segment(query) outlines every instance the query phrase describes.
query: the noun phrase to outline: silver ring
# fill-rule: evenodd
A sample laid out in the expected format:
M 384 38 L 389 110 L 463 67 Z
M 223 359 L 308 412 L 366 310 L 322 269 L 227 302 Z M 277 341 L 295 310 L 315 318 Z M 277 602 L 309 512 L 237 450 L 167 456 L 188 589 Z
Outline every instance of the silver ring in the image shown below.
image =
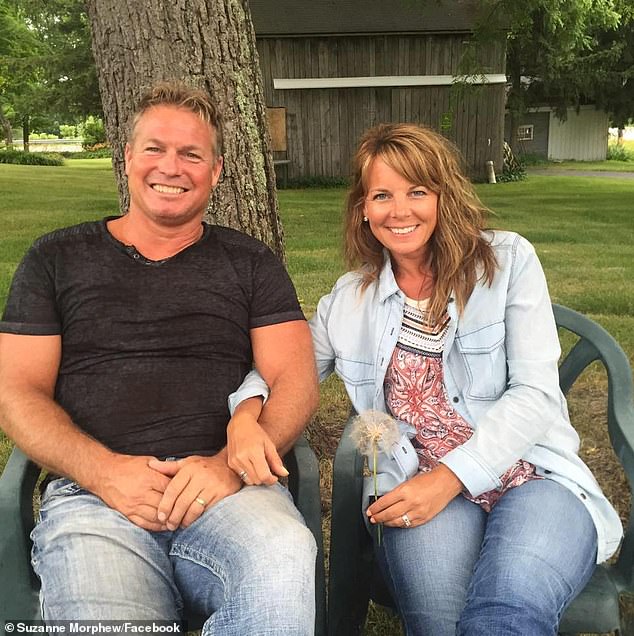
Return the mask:
M 403 514 L 401 518 L 402 518 L 404 525 L 405 528 L 407 528 L 411 527 L 412 524 L 410 519 L 407 514 Z
M 196 503 L 197 503 L 203 507 L 206 507 L 207 503 L 203 498 L 199 497 L 198 497 L 195 499 Z
M 246 483 L 248 477 L 248 473 L 244 470 L 239 473 L 239 477 L 242 481 Z

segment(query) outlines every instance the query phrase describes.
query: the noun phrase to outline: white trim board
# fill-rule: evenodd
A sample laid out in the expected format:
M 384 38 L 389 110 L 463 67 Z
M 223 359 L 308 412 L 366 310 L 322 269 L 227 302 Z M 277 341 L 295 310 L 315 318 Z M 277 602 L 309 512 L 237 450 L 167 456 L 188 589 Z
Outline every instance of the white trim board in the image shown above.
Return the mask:
M 466 77 L 449 75 L 386 76 L 348 77 L 316 78 L 297 78 L 293 79 L 273 78 L 274 89 L 279 90 L 306 89 L 375 87 L 430 86 L 443 86 L 463 82 L 470 84 L 502 84 L 508 82 L 505 74 L 483 74 L 479 75 Z

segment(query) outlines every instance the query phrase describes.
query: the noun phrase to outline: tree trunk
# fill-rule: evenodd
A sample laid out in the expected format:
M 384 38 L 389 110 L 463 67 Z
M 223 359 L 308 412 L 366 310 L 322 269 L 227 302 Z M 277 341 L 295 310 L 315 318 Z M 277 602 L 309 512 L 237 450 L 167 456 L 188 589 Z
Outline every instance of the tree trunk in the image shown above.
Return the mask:
M 1 107 L 0 108 L 0 124 L 3 130 L 6 148 L 9 150 L 13 150 L 13 144 L 12 129 L 11 122 L 5 117 Z
M 624 144 L 624 128 L 620 127 L 618 128 L 617 139 L 617 145 L 622 147 Z
M 88 0 L 87 5 L 93 35 L 93 51 L 97 66 L 107 133 L 113 149 L 113 160 L 122 210 L 128 210 L 127 184 L 124 172 L 124 148 L 129 120 L 135 103 L 148 86 L 161 79 L 180 79 L 206 89 L 212 95 L 224 118 L 224 174 L 210 202 L 208 218 L 211 222 L 236 228 L 264 241 L 282 258 L 284 251 L 283 233 L 278 211 L 274 169 L 266 125 L 264 98 L 254 33 L 247 0 L 145 0 L 139 3 L 122 0 Z
M 517 134 L 520 121 L 520 116 L 524 109 L 524 105 L 523 90 L 521 82 L 521 65 L 519 53 L 516 46 L 513 42 L 509 42 L 507 53 L 507 76 L 509 76 L 511 86 L 507 98 L 507 107 L 509 114 L 509 138 L 508 142 L 514 154 L 518 154 L 520 148 Z
M 29 139 L 30 135 L 30 115 L 26 115 L 22 118 L 23 140 L 23 151 L 26 152 L 30 151 Z

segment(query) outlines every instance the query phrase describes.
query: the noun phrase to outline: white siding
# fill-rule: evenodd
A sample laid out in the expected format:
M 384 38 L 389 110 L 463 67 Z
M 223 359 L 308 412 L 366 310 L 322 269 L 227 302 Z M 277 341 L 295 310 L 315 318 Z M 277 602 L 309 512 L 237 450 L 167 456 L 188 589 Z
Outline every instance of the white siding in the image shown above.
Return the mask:
M 606 159 L 608 140 L 608 116 L 604 111 L 595 109 L 594 106 L 584 106 L 577 113 L 575 109 L 568 109 L 568 115 L 565 122 L 560 121 L 552 111 L 550 115 L 549 138 L 549 160 L 577 160 L 594 161 Z

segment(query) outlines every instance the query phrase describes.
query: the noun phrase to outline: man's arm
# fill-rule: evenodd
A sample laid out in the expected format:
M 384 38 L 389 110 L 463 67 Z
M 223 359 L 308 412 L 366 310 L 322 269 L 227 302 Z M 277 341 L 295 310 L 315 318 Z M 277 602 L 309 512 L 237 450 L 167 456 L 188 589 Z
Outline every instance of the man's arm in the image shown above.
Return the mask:
M 248 484 L 272 483 L 277 480 L 274 474 L 285 475 L 280 457 L 290 449 L 305 427 L 318 405 L 319 392 L 311 334 L 306 321 L 292 321 L 251 330 L 255 366 L 270 389 L 269 397 L 263 406 L 259 417 L 240 416 L 239 408 L 251 400 L 245 401 L 237 408 L 228 429 L 229 465 L 238 473 L 246 471 Z
M 150 466 L 173 478 L 159 506 L 159 519 L 165 522 L 169 529 L 190 525 L 208 507 L 240 489 L 241 485 L 238 475 L 243 471 L 247 472 L 246 484 L 274 483 L 277 478 L 272 474 L 271 469 L 282 475 L 286 473 L 280 457 L 292 447 L 318 405 L 318 385 L 310 332 L 306 322 L 298 320 L 252 329 L 251 336 L 255 364 L 270 388 L 270 396 L 262 408 L 260 398 L 247 399 L 237 408 L 228 430 L 229 444 L 221 452 L 212 457 L 193 456 L 174 462 L 151 461 Z
M 116 454 L 86 434 L 74 424 L 69 416 L 54 400 L 54 393 L 61 357 L 61 336 L 31 336 L 0 333 L 0 425 L 7 435 L 34 461 L 51 472 L 68 477 L 95 494 L 141 527 L 158 530 L 164 526 L 156 520 L 156 510 L 169 479 L 148 467 L 149 457 L 134 457 Z

